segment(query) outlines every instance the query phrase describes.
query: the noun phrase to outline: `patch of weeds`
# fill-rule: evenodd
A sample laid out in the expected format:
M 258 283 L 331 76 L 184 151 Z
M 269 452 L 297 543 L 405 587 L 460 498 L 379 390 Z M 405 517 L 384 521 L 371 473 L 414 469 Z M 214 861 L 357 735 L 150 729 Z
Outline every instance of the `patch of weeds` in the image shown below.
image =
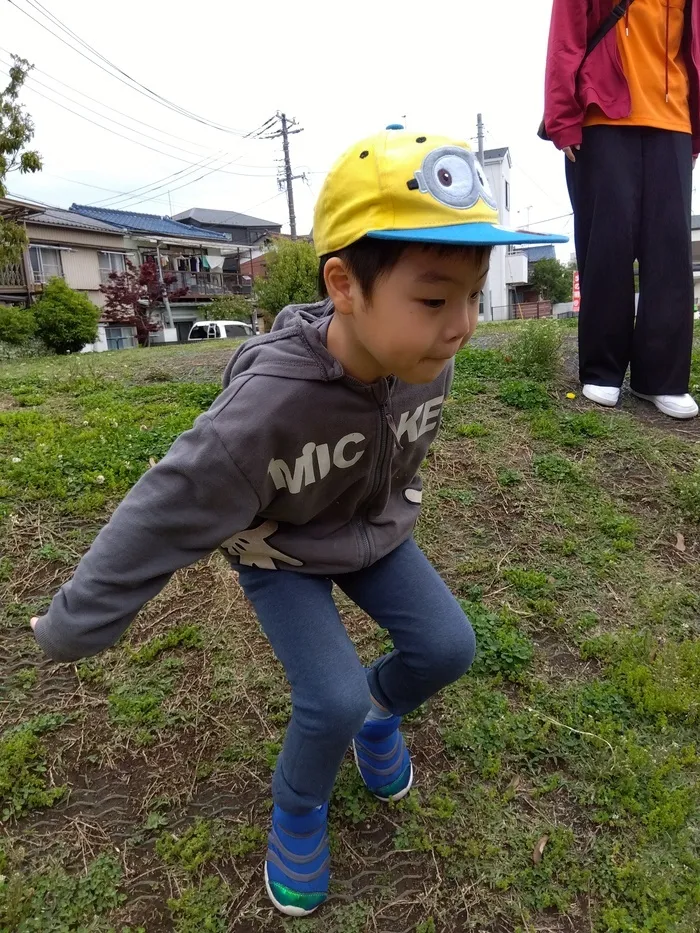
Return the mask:
M 327 921 L 330 928 L 336 930 L 340 933 L 365 933 L 370 915 L 370 907 L 361 901 L 355 901 L 345 904 L 336 905 L 327 910 Z
M 166 864 L 176 867 L 187 873 L 195 873 L 202 867 L 222 855 L 224 850 L 224 838 L 219 824 L 198 818 L 181 836 L 168 833 L 162 835 L 156 842 L 156 853 Z
M 500 351 L 467 346 L 455 358 L 455 389 L 459 390 L 465 379 L 476 378 L 494 380 L 503 378 L 513 369 Z
M 537 571 L 533 571 L 520 568 L 509 568 L 503 572 L 504 579 L 514 588 L 519 595 L 529 599 L 544 598 L 552 593 L 552 584 L 546 574 Z
M 502 383 L 500 391 L 497 397 L 506 404 L 517 409 L 530 411 L 550 408 L 551 401 L 545 387 L 539 383 L 528 380 L 509 380 Z
M 437 928 L 433 917 L 431 916 L 424 921 L 422 921 L 415 927 L 415 933 L 437 933 Z
M 164 702 L 173 692 L 175 681 L 175 672 L 181 667 L 180 662 L 175 659 L 171 659 L 162 663 L 146 676 L 142 675 L 127 680 L 114 687 L 108 697 L 110 719 L 116 725 L 134 735 L 136 743 L 143 746 L 151 744 L 155 739 L 157 732 L 167 724 L 167 717 L 163 706 Z
M 23 815 L 33 809 L 51 807 L 66 795 L 67 786 L 47 788 L 45 777 L 47 769 L 45 759 L 46 750 L 38 737 L 43 734 L 54 730 L 67 723 L 67 718 L 59 715 L 47 715 L 38 717 L 8 731 L 0 739 L 0 802 L 3 820 Z
M 700 616 L 700 596 L 682 583 L 673 582 L 646 588 L 639 594 L 638 601 L 643 613 L 644 620 L 655 626 L 671 627 L 677 630 L 684 631 L 696 627 Z
M 518 629 L 516 618 L 503 612 L 499 614 L 488 611 L 481 603 L 461 601 L 462 606 L 473 627 L 476 636 L 477 650 L 476 658 L 472 669 L 473 673 L 500 674 L 509 680 L 518 681 L 525 669 L 529 666 L 534 654 L 534 646 L 530 639 Z
M 346 762 L 342 766 L 335 783 L 333 793 L 333 812 L 341 812 L 351 823 L 356 824 L 369 820 L 376 812 L 378 808 L 377 800 L 369 794 L 355 766 Z
M 25 667 L 14 673 L 9 679 L 7 685 L 8 689 L 23 692 L 31 690 L 36 684 L 38 677 L 38 670 L 34 667 Z M 0 685 L 0 693 L 5 689 L 5 685 Z
M 511 840 L 511 848 L 521 854 L 519 861 L 525 864 L 513 875 L 512 886 L 529 910 L 540 911 L 553 909 L 566 914 L 577 898 L 589 890 L 591 879 L 591 868 L 583 864 L 581 855 L 576 852 L 574 834 L 569 828 L 556 827 L 547 831 L 548 839 L 539 864 L 533 864 L 531 855 L 544 833 L 532 834 Z
M 27 875 L 15 870 L 0 876 L 0 930 L 15 933 L 53 933 L 88 930 L 92 933 L 108 933 L 114 929 L 107 916 L 127 899 L 119 890 L 122 878 L 122 870 L 119 861 L 111 855 L 101 855 L 92 862 L 83 874 L 82 866 L 79 874 L 68 874 L 61 866 Z M 89 927 L 85 925 L 89 918 Z
M 565 447 L 576 448 L 584 447 L 589 439 L 608 437 L 611 429 L 600 414 L 596 412 L 588 412 L 581 414 L 558 414 L 551 412 L 544 412 L 532 416 L 530 426 L 532 435 L 535 439 L 547 440 Z
M 173 627 L 166 635 L 156 636 L 137 649 L 129 649 L 130 660 L 137 664 L 149 664 L 166 651 L 178 648 L 200 648 L 202 644 L 202 636 L 198 626 L 190 624 L 184 624 Z
M 247 823 L 237 825 L 228 832 L 226 843 L 227 853 L 229 857 L 235 860 L 243 859 L 259 851 L 265 846 L 267 839 L 267 833 L 259 826 Z
M 548 382 L 554 380 L 559 370 L 562 333 L 556 322 L 550 321 L 529 322 L 520 328 L 508 343 L 508 352 L 518 372 L 522 375 L 538 382 Z
M 462 505 L 469 506 L 475 502 L 476 496 L 471 490 L 453 488 L 451 487 L 444 487 L 439 490 L 438 494 L 439 498 Z
M 105 669 L 101 662 L 93 657 L 79 662 L 77 666 L 77 671 L 81 682 L 93 685 L 103 685 L 106 681 L 106 674 Z
M 211 876 L 203 879 L 199 886 L 185 888 L 180 897 L 168 900 L 167 905 L 172 915 L 174 933 L 226 933 L 228 928 L 227 915 L 227 907 L 232 893 L 219 877 Z
M 48 542 L 38 549 L 37 556 L 43 560 L 59 562 L 69 564 L 73 562 L 71 555 L 51 542 Z
M 536 476 L 550 483 L 573 483 L 580 480 L 580 470 L 576 464 L 556 454 L 546 454 L 533 458 L 533 468 Z
M 503 756 L 507 751 L 513 753 L 517 749 L 517 756 L 526 759 L 535 752 L 540 753 L 550 728 L 546 723 L 539 722 L 525 712 L 511 712 L 508 698 L 490 682 L 476 678 L 467 678 L 445 690 L 446 709 L 441 726 L 441 733 L 448 753 L 469 763 L 484 778 L 495 777 L 501 769 Z
M 641 930 L 662 933 L 696 933 L 700 919 L 700 860 L 686 852 L 669 852 L 666 845 L 656 850 L 646 851 L 631 859 L 617 860 L 608 867 L 610 882 L 597 928 L 603 933 L 636 933 Z
M 582 657 L 599 659 L 608 665 L 607 676 L 640 717 L 655 721 L 659 727 L 665 728 L 670 721 L 676 720 L 682 724 L 694 725 L 700 718 L 700 642 L 693 640 L 678 642 L 670 641 L 660 644 L 647 636 L 622 636 L 607 635 L 587 641 L 581 648 Z
M 460 425 L 457 429 L 458 435 L 465 438 L 477 438 L 484 437 L 490 434 L 489 428 L 480 422 L 472 422 L 474 423 Z
M 0 557 L 0 583 L 8 582 L 11 579 L 13 570 L 13 563 L 9 557 Z
M 497 476 L 499 485 L 506 488 L 516 486 L 523 482 L 523 475 L 519 471 L 512 469 L 503 469 L 498 472 Z
M 261 749 L 259 739 L 248 726 L 242 725 L 238 727 L 231 743 L 223 749 L 218 757 L 219 761 L 228 764 L 250 763 L 261 759 Z
M 156 854 L 167 864 L 189 874 L 194 874 L 204 866 L 218 859 L 227 857 L 236 860 L 241 860 L 260 850 L 265 844 L 266 834 L 260 826 L 247 823 L 237 824 L 230 829 L 220 821 L 210 821 L 199 818 L 180 835 L 165 833 L 156 841 Z
M 678 504 L 682 513 L 695 523 L 700 523 L 700 468 L 696 468 L 694 472 L 676 477 L 672 485 L 673 490 L 678 500 Z

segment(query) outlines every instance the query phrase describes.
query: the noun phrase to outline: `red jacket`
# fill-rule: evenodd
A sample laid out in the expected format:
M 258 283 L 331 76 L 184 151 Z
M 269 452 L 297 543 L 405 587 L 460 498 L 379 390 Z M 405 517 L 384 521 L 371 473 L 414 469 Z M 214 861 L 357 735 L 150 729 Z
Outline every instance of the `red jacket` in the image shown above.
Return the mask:
M 631 110 L 631 98 L 618 47 L 614 28 L 581 66 L 588 41 L 612 10 L 610 0 L 553 0 L 553 5 L 547 59 L 545 87 L 545 125 L 549 136 L 559 149 L 580 144 L 582 140 L 582 127 L 587 107 L 596 103 L 611 120 L 628 117 Z M 694 154 L 700 153 L 700 1 L 686 0 L 683 46 L 689 81 L 689 98 Z

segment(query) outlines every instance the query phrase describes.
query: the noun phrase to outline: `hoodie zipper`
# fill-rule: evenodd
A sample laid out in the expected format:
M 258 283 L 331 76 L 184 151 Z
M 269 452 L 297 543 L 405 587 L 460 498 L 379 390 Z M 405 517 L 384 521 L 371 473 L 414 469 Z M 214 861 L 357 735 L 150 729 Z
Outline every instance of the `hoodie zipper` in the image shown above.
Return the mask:
M 389 407 L 390 393 L 385 400 L 377 403 L 380 415 L 379 434 L 379 452 L 374 473 L 374 478 L 370 492 L 363 504 L 362 513 L 357 519 L 359 528 L 365 547 L 366 553 L 363 560 L 363 568 L 372 564 L 373 550 L 367 527 L 370 511 L 373 503 L 382 488 L 387 462 L 390 458 L 390 448 L 389 437 L 393 437 L 395 446 L 401 448 L 394 420 Z

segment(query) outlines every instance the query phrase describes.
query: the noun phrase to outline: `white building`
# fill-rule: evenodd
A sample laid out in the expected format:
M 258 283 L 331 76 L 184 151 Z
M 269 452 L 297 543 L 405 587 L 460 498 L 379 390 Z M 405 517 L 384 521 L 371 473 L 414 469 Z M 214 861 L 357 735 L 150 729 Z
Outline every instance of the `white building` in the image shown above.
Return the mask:
M 692 234 L 692 253 L 694 280 L 694 302 L 696 311 L 700 310 L 700 215 L 693 215 L 691 220 Z
M 528 283 L 528 263 L 527 256 L 511 247 L 498 246 L 493 249 L 490 271 L 483 302 L 483 315 L 485 320 L 507 320 L 512 316 L 511 311 L 515 303 L 515 287 Z M 512 164 L 509 149 L 505 148 L 484 151 L 484 168 L 498 207 L 499 221 L 504 226 L 511 227 L 512 194 L 511 189 L 511 174 Z

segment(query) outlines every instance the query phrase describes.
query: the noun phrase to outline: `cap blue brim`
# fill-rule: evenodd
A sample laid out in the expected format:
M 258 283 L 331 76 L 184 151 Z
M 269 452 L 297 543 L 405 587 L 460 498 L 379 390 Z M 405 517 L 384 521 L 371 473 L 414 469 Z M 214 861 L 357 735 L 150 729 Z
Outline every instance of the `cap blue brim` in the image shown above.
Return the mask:
M 547 244 L 568 243 L 570 238 L 562 235 L 550 234 L 535 234 L 522 232 L 487 223 L 467 223 L 442 227 L 404 230 L 388 230 L 369 232 L 368 236 L 373 238 L 460 246 L 465 245 L 486 245 L 491 246 L 504 245 Z

